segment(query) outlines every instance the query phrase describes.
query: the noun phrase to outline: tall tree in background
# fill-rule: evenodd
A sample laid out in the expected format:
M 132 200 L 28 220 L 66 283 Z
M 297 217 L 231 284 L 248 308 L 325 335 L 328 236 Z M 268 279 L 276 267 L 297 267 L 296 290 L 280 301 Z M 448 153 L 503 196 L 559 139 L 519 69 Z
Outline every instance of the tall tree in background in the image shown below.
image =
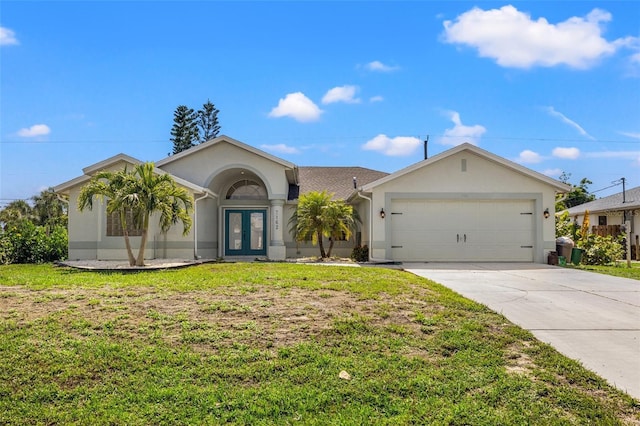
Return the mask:
M 560 211 L 595 200 L 596 196 L 588 192 L 588 186 L 593 182 L 586 178 L 582 178 L 579 185 L 572 185 L 572 189 L 566 195 L 562 197 L 560 201 L 556 203 L 556 211 Z M 570 184 L 569 180 L 571 176 L 569 173 L 563 172 L 559 179 L 562 182 L 566 184 Z
M 217 137 L 220 130 L 220 126 L 218 120 L 218 116 L 219 110 L 208 100 L 197 113 L 197 122 L 201 132 L 200 143 L 202 143 Z
M 45 189 L 38 195 L 32 197 L 33 205 L 33 209 L 32 209 L 35 219 L 34 223 L 40 226 L 44 226 L 47 230 L 51 230 L 56 226 L 61 226 L 66 227 L 68 222 L 67 209 L 67 203 L 60 200 L 52 188 Z
M 33 208 L 24 200 L 14 200 L 1 210 L 0 211 L 0 224 L 4 230 L 11 226 L 16 225 L 23 221 L 31 221 L 33 218 Z
M 174 123 L 171 130 L 171 134 L 172 138 L 170 139 L 173 143 L 173 154 L 176 154 L 192 147 L 199 141 L 198 115 L 194 110 L 184 105 L 179 105 L 174 112 Z
M 58 225 L 66 228 L 68 220 L 67 211 L 67 204 L 59 199 L 52 188 L 45 189 L 38 195 L 32 197 L 33 205 L 29 204 L 26 200 L 16 200 L 11 202 L 7 206 L 0 210 L 0 224 L 3 229 L 16 225 L 24 221 L 32 222 L 34 226 L 40 226 L 44 227 L 47 233 Z

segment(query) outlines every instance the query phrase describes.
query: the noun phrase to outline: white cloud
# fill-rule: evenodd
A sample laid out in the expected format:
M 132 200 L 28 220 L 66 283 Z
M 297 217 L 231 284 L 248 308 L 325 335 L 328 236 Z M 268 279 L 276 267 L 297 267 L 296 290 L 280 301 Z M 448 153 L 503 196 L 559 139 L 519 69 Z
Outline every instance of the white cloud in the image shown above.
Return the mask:
M 37 124 L 28 128 L 24 128 L 20 129 L 17 133 L 18 136 L 28 138 L 33 137 L 44 136 L 49 134 L 51 130 L 46 124 Z
M 331 89 L 326 93 L 322 99 L 322 104 L 327 104 L 339 102 L 350 103 L 359 103 L 360 99 L 355 97 L 356 92 L 358 91 L 358 87 L 351 85 L 343 85 L 345 86 L 335 87 Z
M 533 151 L 529 150 L 525 150 L 520 153 L 518 159 L 517 157 L 516 162 L 524 164 L 533 164 L 541 162 L 543 158 L 542 157 L 541 155 Z
M 0 27 L 0 45 L 15 45 L 19 44 L 19 42 L 16 37 L 14 31 L 8 28 L 4 27 Z
M 556 24 L 550 23 L 542 17 L 535 20 L 527 13 L 521 12 L 510 4 L 499 9 L 483 10 L 477 7 L 461 14 L 453 21 L 448 20 L 444 22 L 444 42 L 467 45 L 476 48 L 480 56 L 495 59 L 498 64 L 504 67 L 529 68 L 534 66 L 551 67 L 559 65 L 566 65 L 573 68 L 584 69 L 593 65 L 600 59 L 615 52 L 622 46 L 631 46 L 637 42 L 636 37 L 627 37 L 610 42 L 603 38 L 603 23 L 609 22 L 612 18 L 611 14 L 601 9 L 594 9 L 585 17 L 572 17 Z
M 450 119 L 454 123 L 454 127 L 445 130 L 444 135 L 439 139 L 440 144 L 456 146 L 466 142 L 468 142 L 474 145 L 478 145 L 480 137 L 486 132 L 486 127 L 479 125 L 467 126 L 462 124 L 459 113 L 455 111 L 446 111 Z
M 640 133 L 632 132 L 618 132 L 619 134 L 632 138 L 636 139 L 640 139 Z
M 268 116 L 276 118 L 288 116 L 300 122 L 308 122 L 318 120 L 323 111 L 301 92 L 287 94 L 286 97 L 279 100 L 278 106 L 273 108 Z
M 279 153 L 288 154 L 297 154 L 301 152 L 297 149 L 297 148 L 289 146 L 285 144 L 276 144 L 274 145 L 261 145 L 261 148 L 267 151 L 275 152 Z
M 380 102 L 384 100 L 383 96 L 378 95 L 371 97 L 369 100 L 371 103 Z
M 592 140 L 596 139 L 586 132 L 579 124 L 565 116 L 565 115 L 555 110 L 553 106 L 549 106 L 544 108 L 550 115 L 560 119 L 563 122 L 574 128 L 582 135 Z
M 381 62 L 376 60 L 369 63 L 365 65 L 365 68 L 370 71 L 381 72 L 392 72 L 397 70 L 400 68 L 397 66 L 393 66 L 387 65 Z
M 574 160 L 580 157 L 580 149 L 573 147 L 557 147 L 552 150 L 552 155 L 558 158 Z
M 563 172 L 564 171 L 558 168 L 553 168 L 555 169 L 547 169 L 542 172 L 545 175 L 551 177 L 558 177 L 562 175 Z
M 407 156 L 412 154 L 421 144 L 420 139 L 413 137 L 404 137 L 402 136 L 391 138 L 383 134 L 380 134 L 365 143 L 362 147 L 363 150 L 368 150 L 377 151 L 389 156 Z

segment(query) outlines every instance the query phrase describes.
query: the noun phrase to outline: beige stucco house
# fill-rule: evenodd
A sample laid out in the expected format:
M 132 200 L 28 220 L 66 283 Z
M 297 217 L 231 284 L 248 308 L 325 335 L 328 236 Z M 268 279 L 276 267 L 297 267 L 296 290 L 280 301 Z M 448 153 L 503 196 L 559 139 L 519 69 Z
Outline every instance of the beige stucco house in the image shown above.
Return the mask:
M 603 235 L 616 235 L 620 233 L 621 227 L 627 220 L 631 227 L 629 231 L 631 232 L 632 242 L 637 241 L 640 231 L 640 187 L 636 187 L 573 207 L 567 210 L 570 218 L 577 224 L 582 226 L 586 210 L 589 214 L 590 232 L 597 233 Z
M 289 220 L 296 208 L 299 194 L 314 190 L 326 190 L 349 202 L 358 210 L 363 223 L 352 241 L 338 241 L 334 250 L 339 256 L 348 256 L 355 245 L 369 245 L 371 260 L 418 261 L 494 261 L 545 262 L 548 252 L 555 249 L 554 203 L 556 193 L 569 191 L 569 186 L 469 144 L 464 144 L 391 174 L 360 167 L 301 167 L 226 136 L 222 136 L 154 163 L 158 173 L 168 173 L 194 196 L 193 229 L 184 237 L 178 225 L 165 234 L 155 227 L 151 229 L 146 253 L 148 258 L 266 258 L 272 260 L 315 255 L 318 249 L 309 244 L 295 242 L 289 230 Z M 80 212 L 75 208 L 81 187 L 99 170 L 113 170 L 142 161 L 120 154 L 83 169 L 83 175 L 53 188 L 69 199 L 69 259 L 127 259 L 121 229 L 106 214 L 104 204 L 89 211 Z M 132 237 L 134 248 L 140 238 Z

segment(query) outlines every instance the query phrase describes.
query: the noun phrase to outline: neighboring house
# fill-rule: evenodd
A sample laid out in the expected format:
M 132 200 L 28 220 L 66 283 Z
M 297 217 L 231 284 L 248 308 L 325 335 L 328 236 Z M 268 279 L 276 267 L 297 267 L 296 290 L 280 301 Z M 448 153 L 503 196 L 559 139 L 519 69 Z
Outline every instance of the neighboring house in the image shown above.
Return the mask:
M 620 226 L 624 223 L 625 219 L 630 221 L 631 227 L 632 242 L 635 242 L 640 232 L 640 187 L 635 187 L 616 194 L 605 197 L 570 208 L 567 211 L 575 223 L 582 225 L 585 215 L 585 211 L 589 211 L 589 221 L 591 232 L 603 235 L 614 235 L 620 233 Z
M 355 243 L 369 246 L 371 260 L 420 261 L 515 261 L 544 263 L 549 251 L 555 250 L 555 226 L 553 213 L 556 193 L 570 191 L 569 186 L 469 144 L 463 144 L 392 174 L 359 167 L 301 167 L 226 136 L 222 136 L 157 162 L 158 173 L 168 173 L 194 196 L 193 227 L 188 236 L 182 236 L 180 225 L 163 235 L 153 220 L 147 251 L 149 258 L 197 258 L 264 257 L 272 260 L 317 255 L 318 249 L 310 244 L 295 242 L 289 230 L 289 220 L 295 211 L 299 195 L 312 190 L 325 190 L 352 204 L 359 214 L 362 224 L 353 242 L 337 241 L 334 250 L 337 255 L 348 256 Z M 126 259 L 122 232 L 114 218 L 107 217 L 104 205 L 96 205 L 92 211 L 79 212 L 75 207 L 80 189 L 97 170 L 113 170 L 141 162 L 122 153 L 83 169 L 84 175 L 54 187 L 55 191 L 69 198 L 69 259 Z

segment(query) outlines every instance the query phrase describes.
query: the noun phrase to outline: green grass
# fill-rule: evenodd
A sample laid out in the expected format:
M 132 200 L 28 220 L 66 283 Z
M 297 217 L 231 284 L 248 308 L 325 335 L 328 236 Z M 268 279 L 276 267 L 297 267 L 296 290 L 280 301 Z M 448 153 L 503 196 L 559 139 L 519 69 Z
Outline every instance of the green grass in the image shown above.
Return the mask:
M 597 265 L 581 265 L 575 266 L 571 265 L 571 267 L 578 268 L 584 270 L 615 276 L 640 280 L 640 262 L 631 262 L 631 267 L 628 267 L 626 262 L 619 262 L 614 265 L 603 266 Z
M 44 265 L 13 265 L 0 267 L 0 424 L 249 424 L 253 425 L 472 424 L 476 425 L 513 424 L 632 424 L 640 422 L 640 404 L 499 315 L 436 284 L 404 272 L 387 269 L 269 264 L 209 264 L 177 270 L 137 273 L 91 273 Z M 349 373 L 351 380 L 338 378 L 342 370 Z

